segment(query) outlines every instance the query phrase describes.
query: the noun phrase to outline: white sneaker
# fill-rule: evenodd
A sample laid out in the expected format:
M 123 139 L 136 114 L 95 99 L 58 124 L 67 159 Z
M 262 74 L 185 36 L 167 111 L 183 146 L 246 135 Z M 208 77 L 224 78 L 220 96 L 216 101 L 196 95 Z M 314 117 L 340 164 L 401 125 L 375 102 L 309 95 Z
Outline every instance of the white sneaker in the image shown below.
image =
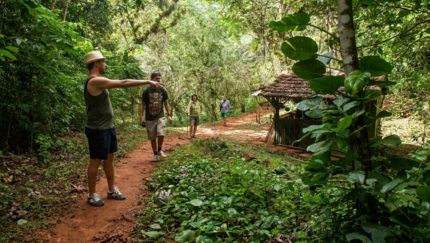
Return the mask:
M 158 156 L 159 155 L 154 155 L 152 159 L 149 161 L 154 162 L 158 162 L 159 161 Z
M 161 150 L 158 152 L 158 155 L 162 157 L 162 158 L 166 158 L 167 157 L 165 153 Z

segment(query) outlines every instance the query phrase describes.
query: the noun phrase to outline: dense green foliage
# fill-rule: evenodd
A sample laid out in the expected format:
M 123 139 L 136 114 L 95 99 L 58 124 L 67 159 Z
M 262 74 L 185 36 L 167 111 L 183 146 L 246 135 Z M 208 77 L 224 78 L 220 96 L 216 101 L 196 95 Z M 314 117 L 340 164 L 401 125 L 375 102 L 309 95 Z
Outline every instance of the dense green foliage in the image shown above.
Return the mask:
M 323 125 L 313 125 L 304 129 L 304 137 L 311 136 L 316 139 L 315 144 L 309 146 L 308 150 L 315 153 L 306 166 L 306 172 L 302 174 L 303 181 L 316 195 L 325 195 L 335 187 L 342 187 L 344 196 L 327 204 L 323 202 L 318 209 L 330 210 L 327 217 L 333 217 L 332 225 L 336 225 L 339 231 L 331 235 L 331 239 L 367 242 L 396 242 L 400 239 L 409 242 L 426 242 L 430 235 L 428 228 L 430 209 L 429 199 L 430 191 L 426 177 L 426 163 L 391 155 L 383 150 L 386 146 L 397 146 L 401 144 L 400 138 L 394 135 L 383 138 L 368 135 L 367 129 L 374 127 L 377 119 L 390 116 L 390 112 L 380 111 L 376 114 L 370 114 L 368 104 L 382 95 L 381 91 L 396 83 L 385 81 L 375 81 L 371 79 L 383 75 L 388 78 L 392 71 L 392 65 L 377 56 L 360 56 L 358 60 L 354 39 L 354 27 L 346 22 L 339 24 L 340 45 L 342 52 L 342 62 L 346 76 L 331 76 L 326 74 L 326 69 L 331 67 L 316 59 L 318 50 L 317 43 L 308 37 L 296 36 L 287 39 L 282 50 L 287 57 L 297 61 L 292 68 L 297 75 L 309 81 L 312 90 L 317 94 L 336 94 L 335 98 L 323 100 L 322 96 L 311 97 L 299 103 L 298 108 L 306 112 L 308 116 L 322 119 Z M 272 22 L 270 27 L 281 32 L 290 32 L 297 29 L 304 30 L 309 24 L 310 18 L 303 14 L 289 15 L 280 21 Z M 345 158 L 333 160 L 331 156 L 331 148 L 334 143 L 345 152 Z M 352 8 L 352 1 L 339 1 L 339 9 Z M 353 12 L 351 12 L 346 21 L 353 22 Z M 349 214 L 333 210 L 338 206 Z M 348 232 L 345 238 L 341 236 L 344 229 Z M 353 31 L 349 33 L 345 32 L 349 27 Z M 378 86 L 379 88 L 367 88 Z M 315 48 L 305 48 L 310 46 Z
M 271 239 L 277 238 L 313 242 L 324 242 L 312 232 L 317 229 L 314 224 L 319 216 L 307 214 L 309 207 L 315 203 L 307 190 L 297 177 L 301 169 L 300 161 L 291 159 L 280 155 L 270 154 L 263 150 L 254 147 L 245 147 L 216 139 L 195 140 L 192 145 L 182 147 L 170 155 L 156 170 L 151 179 L 147 181 L 147 185 L 152 194 L 141 213 L 140 223 L 141 233 L 140 238 L 145 242 L 165 242 L 166 238 L 173 239 L 177 242 L 267 242 Z M 242 153 L 254 153 L 257 159 L 249 161 Z

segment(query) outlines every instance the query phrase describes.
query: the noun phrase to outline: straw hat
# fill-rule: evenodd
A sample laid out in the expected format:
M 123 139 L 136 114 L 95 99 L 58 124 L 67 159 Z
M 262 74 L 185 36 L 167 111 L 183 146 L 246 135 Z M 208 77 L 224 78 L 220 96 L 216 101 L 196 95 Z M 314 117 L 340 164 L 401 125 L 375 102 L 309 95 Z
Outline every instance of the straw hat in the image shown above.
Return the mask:
M 103 59 L 105 59 L 105 58 L 101 53 L 100 51 L 91 51 L 93 52 L 89 52 L 85 57 L 85 65 L 86 65 L 93 62 Z

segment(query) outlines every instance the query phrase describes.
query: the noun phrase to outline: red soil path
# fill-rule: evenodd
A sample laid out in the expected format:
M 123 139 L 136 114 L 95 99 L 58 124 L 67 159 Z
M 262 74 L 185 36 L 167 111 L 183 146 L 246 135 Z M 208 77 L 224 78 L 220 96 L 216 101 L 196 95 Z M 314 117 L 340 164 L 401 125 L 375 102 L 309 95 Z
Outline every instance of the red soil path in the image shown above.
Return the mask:
M 149 162 L 153 154 L 149 141 L 147 141 L 136 150 L 132 152 L 118 162 L 115 168 L 115 173 L 116 183 L 127 198 L 123 201 L 119 201 L 106 199 L 107 184 L 106 179 L 102 172 L 96 187 L 99 194 L 105 202 L 104 207 L 95 207 L 86 203 L 87 192 L 80 194 L 75 203 L 71 205 L 67 211 L 64 211 L 62 215 L 58 215 L 53 218 L 55 225 L 50 231 L 41 233 L 48 241 L 53 243 L 62 242 L 79 243 L 77 242 L 131 242 L 130 235 L 137 219 L 133 213 L 141 207 L 141 199 L 147 195 L 143 186 L 144 182 L 151 174 L 158 163 Z M 260 132 L 246 128 L 259 125 L 255 122 L 256 115 L 253 112 L 239 117 L 230 117 L 227 128 L 220 123 L 210 126 L 205 126 L 199 127 L 196 136 L 202 138 L 216 136 L 231 138 L 243 143 L 264 145 L 276 150 L 274 147 L 264 141 L 270 124 L 264 124 Z M 175 146 L 188 143 L 190 141 L 185 135 L 185 128 L 183 137 L 176 137 L 166 138 L 163 148 L 167 154 L 174 150 Z

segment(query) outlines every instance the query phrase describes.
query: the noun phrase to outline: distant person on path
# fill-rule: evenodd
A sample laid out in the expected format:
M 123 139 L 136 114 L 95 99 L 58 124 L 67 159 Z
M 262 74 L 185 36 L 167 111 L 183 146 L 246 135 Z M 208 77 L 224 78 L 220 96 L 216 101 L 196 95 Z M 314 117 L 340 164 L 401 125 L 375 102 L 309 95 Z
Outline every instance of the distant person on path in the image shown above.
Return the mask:
M 230 104 L 229 100 L 226 99 L 226 96 L 223 96 L 222 100 L 220 102 L 220 106 L 219 104 L 222 120 L 223 118 L 223 126 L 227 126 L 226 122 L 228 114 L 228 113 L 230 110 Z
M 96 192 L 96 184 L 98 168 L 104 159 L 103 167 L 107 180 L 108 186 L 107 199 L 125 200 L 126 196 L 119 191 L 118 187 L 115 186 L 114 166 L 113 162 L 114 158 L 114 154 L 118 149 L 117 139 L 113 119 L 113 111 L 110 100 L 108 89 L 115 88 L 119 88 L 132 87 L 150 84 L 155 89 L 160 87 L 160 83 L 148 80 L 137 80 L 131 79 L 117 80 L 113 80 L 102 77 L 106 70 L 105 57 L 98 51 L 92 51 L 85 56 L 85 64 L 89 70 L 89 75 L 84 82 L 84 92 L 87 114 L 87 122 L 85 128 L 85 132 L 88 139 L 90 157 L 90 161 L 87 170 L 89 195 L 88 193 L 87 202 L 94 206 L 103 206 L 104 202 Z
M 197 132 L 197 127 L 199 124 L 199 118 L 201 111 L 201 107 L 199 103 L 198 102 L 198 98 L 196 94 L 193 94 L 191 98 L 193 98 L 192 99 L 188 105 L 187 110 L 187 115 L 189 115 L 190 129 L 190 138 L 195 138 L 196 130 Z
M 146 123 L 146 127 L 148 138 L 151 142 L 151 146 L 154 154 L 150 162 L 156 162 L 166 157 L 166 156 L 162 149 L 163 144 L 164 140 L 166 123 L 164 114 L 163 107 L 165 107 L 167 112 L 168 122 L 172 124 L 172 116 L 170 107 L 168 101 L 168 94 L 166 90 L 162 87 L 156 89 L 151 86 L 145 89 L 142 94 L 142 102 L 140 106 L 140 124 Z M 161 74 L 157 72 L 151 73 L 151 80 L 158 82 L 161 82 Z M 145 120 L 142 118 L 145 114 Z

